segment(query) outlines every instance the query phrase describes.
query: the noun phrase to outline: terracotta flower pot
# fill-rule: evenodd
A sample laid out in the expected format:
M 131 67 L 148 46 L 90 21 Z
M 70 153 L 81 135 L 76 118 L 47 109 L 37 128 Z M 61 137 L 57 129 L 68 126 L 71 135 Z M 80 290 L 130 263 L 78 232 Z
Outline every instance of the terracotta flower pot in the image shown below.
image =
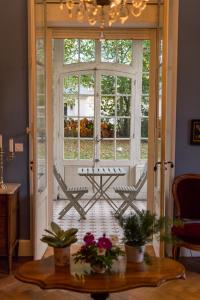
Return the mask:
M 70 247 L 65 247 L 63 248 L 54 248 L 54 257 L 55 265 L 58 266 L 64 266 L 69 265 L 70 261 Z
M 140 263 L 144 261 L 144 250 L 145 246 L 136 247 L 127 245 L 125 243 L 125 250 L 127 258 L 128 263 L 129 262 Z

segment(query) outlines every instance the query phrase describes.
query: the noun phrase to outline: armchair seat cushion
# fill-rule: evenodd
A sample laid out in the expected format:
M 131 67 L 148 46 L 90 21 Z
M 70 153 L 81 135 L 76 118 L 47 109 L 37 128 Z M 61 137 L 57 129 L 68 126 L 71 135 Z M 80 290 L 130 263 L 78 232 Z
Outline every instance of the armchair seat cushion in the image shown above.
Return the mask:
M 171 231 L 173 235 L 185 242 L 186 242 L 194 244 L 200 244 L 200 223 L 187 223 L 180 226 L 173 226 Z

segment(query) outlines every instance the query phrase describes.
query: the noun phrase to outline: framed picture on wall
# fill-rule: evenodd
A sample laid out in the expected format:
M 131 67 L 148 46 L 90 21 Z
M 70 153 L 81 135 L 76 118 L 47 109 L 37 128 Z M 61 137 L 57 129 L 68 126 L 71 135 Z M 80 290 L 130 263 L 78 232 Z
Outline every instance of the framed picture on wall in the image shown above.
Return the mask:
M 196 120 L 191 120 L 191 144 L 196 145 L 200 145 L 200 119 L 194 119 Z

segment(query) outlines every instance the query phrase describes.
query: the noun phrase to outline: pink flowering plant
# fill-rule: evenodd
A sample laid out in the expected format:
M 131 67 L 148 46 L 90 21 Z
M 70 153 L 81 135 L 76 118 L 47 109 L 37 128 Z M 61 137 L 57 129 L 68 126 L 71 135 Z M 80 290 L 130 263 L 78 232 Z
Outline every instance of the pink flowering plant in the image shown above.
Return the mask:
M 84 243 L 83 245 L 78 252 L 73 255 L 75 263 L 79 262 L 78 261 L 82 262 L 89 263 L 92 265 L 97 265 L 101 266 L 105 268 L 111 269 L 113 262 L 113 260 L 117 260 L 118 256 L 124 255 L 124 251 L 121 250 L 120 247 L 113 245 L 110 239 L 106 237 L 105 233 L 104 235 L 96 239 L 92 233 L 88 232 L 84 237 Z

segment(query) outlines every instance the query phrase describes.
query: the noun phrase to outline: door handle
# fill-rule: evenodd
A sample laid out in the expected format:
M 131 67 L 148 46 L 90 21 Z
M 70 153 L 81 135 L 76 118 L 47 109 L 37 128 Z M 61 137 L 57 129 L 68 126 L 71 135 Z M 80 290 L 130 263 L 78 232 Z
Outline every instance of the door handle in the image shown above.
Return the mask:
M 34 162 L 35 161 L 30 161 L 29 166 L 30 164 L 30 170 L 32 171 L 33 170 Z
M 165 166 L 169 164 L 171 168 L 174 168 L 174 163 L 171 161 L 164 161 L 164 164 Z M 163 163 L 160 161 L 158 162 L 156 162 L 154 166 L 154 171 L 157 171 L 158 165 L 161 165 Z

